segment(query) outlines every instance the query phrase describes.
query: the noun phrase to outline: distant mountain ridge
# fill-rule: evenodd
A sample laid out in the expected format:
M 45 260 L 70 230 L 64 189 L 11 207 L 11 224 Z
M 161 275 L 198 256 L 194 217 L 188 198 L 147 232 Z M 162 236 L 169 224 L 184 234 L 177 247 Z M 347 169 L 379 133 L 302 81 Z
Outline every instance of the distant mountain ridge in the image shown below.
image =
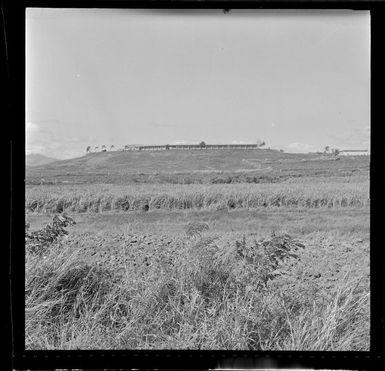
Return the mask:
M 33 166 L 37 166 L 44 165 L 60 160 L 53 158 L 39 154 L 30 154 L 26 156 L 26 166 L 30 167 Z

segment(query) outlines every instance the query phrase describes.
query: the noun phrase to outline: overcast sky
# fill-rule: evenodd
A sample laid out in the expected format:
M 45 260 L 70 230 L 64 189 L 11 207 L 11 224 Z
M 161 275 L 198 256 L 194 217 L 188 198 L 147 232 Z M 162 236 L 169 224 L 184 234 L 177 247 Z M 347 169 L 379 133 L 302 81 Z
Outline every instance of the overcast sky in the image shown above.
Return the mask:
M 84 155 L 86 146 L 139 144 L 196 143 L 203 140 L 207 143 L 254 143 L 259 139 L 265 140 L 267 146 L 292 152 L 322 151 L 326 145 L 342 149 L 367 149 L 369 145 L 370 105 L 370 14 L 365 11 L 232 11 L 226 14 L 218 10 L 199 11 L 64 9 L 27 9 L 27 61 L 26 117 L 27 153 L 38 153 L 57 158 L 67 158 Z

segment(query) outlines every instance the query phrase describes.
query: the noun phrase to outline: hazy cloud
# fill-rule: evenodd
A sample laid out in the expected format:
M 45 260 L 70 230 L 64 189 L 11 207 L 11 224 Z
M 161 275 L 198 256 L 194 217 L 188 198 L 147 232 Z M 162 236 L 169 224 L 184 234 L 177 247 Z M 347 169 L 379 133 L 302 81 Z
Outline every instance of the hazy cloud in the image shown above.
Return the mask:
M 180 140 L 176 140 L 171 142 L 172 145 L 185 145 L 194 144 L 198 144 L 198 142 L 194 141 Z
M 255 144 L 255 141 L 247 141 L 235 140 L 230 143 L 232 144 Z
M 79 137 L 65 137 L 57 135 L 49 129 L 41 126 L 33 122 L 27 122 L 26 127 L 26 154 L 41 154 L 50 157 L 61 159 L 71 158 L 80 156 L 85 153 L 85 149 L 89 142 L 89 138 Z
M 155 128 L 168 128 L 175 127 L 175 125 L 166 123 L 154 122 L 150 122 L 148 125 Z
M 27 122 L 26 125 L 26 132 L 29 133 L 37 132 L 39 129 L 39 125 L 34 122 Z
M 313 152 L 318 150 L 320 149 L 315 148 L 315 146 L 308 144 L 298 142 L 294 142 L 285 146 L 287 152 L 291 152 L 302 153 Z
M 365 125 L 358 128 L 353 128 L 355 129 L 348 128 L 343 132 L 335 134 L 330 134 L 328 137 L 331 141 L 326 145 L 337 147 L 340 149 L 369 149 L 370 145 L 370 126 L 365 126 Z
M 246 144 L 258 144 L 258 145 L 262 144 L 263 141 L 261 139 L 258 139 L 254 140 L 235 140 L 231 141 L 231 144 L 241 144 L 239 145 Z M 226 144 L 228 143 L 223 143 Z

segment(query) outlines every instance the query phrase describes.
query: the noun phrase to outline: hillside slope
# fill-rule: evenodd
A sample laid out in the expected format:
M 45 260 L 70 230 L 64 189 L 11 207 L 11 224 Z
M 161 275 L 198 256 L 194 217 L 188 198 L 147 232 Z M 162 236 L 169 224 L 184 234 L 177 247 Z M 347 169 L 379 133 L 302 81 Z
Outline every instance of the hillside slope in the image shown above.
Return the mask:
M 310 155 L 288 154 L 273 150 L 252 150 L 233 149 L 229 150 L 181 150 L 159 151 L 129 151 L 92 153 L 82 157 L 60 161 L 51 166 L 44 166 L 40 169 L 53 170 L 78 168 L 91 169 L 102 169 L 107 168 L 117 170 L 123 170 L 131 172 L 152 172 L 157 171 L 164 172 L 198 170 L 233 170 L 241 168 L 254 168 L 257 162 L 269 160 L 287 159 L 310 158 L 315 156 Z
M 30 154 L 26 156 L 26 166 L 30 167 L 31 166 L 39 166 L 48 164 L 59 160 L 39 154 Z
M 148 182 L 157 183 L 186 183 L 194 182 L 203 183 L 228 182 L 225 176 L 238 177 L 244 176 L 258 178 L 256 181 L 251 178 L 250 182 L 259 182 L 258 179 L 264 177 L 273 178 L 278 177 L 330 175 L 328 174 L 343 175 L 347 172 L 368 171 L 369 167 L 369 159 L 365 155 L 360 158 L 342 158 L 337 161 L 335 157 L 326 157 L 319 154 L 289 154 L 274 150 L 259 149 L 255 150 L 230 149 L 228 150 L 172 150 L 168 151 L 116 152 L 93 153 L 82 157 L 59 161 L 27 169 L 27 183 L 35 184 L 44 179 L 44 183 L 128 183 Z

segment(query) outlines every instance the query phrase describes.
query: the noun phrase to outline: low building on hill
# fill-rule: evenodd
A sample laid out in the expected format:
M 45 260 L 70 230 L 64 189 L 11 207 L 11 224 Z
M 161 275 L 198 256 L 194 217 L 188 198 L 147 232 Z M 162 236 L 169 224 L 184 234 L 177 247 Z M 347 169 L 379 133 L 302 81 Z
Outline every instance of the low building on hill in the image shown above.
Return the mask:
M 138 150 L 147 150 L 151 151 L 156 150 L 190 150 L 194 149 L 199 150 L 206 149 L 204 150 L 217 149 L 260 149 L 260 146 L 257 144 L 215 144 L 217 145 L 211 144 L 203 144 L 205 145 L 199 144 L 168 144 L 166 145 L 140 146 Z
M 340 152 L 339 150 L 339 155 L 344 156 L 357 156 L 368 155 L 370 154 L 368 150 L 341 150 Z
M 206 144 L 203 142 L 201 142 L 205 144 L 177 144 L 155 145 L 125 145 L 123 149 L 119 150 L 128 151 L 153 151 L 176 150 L 200 150 L 205 149 L 203 150 L 234 149 L 260 149 L 264 145 L 258 144 Z M 271 148 L 267 148 L 264 150 L 268 150 Z

